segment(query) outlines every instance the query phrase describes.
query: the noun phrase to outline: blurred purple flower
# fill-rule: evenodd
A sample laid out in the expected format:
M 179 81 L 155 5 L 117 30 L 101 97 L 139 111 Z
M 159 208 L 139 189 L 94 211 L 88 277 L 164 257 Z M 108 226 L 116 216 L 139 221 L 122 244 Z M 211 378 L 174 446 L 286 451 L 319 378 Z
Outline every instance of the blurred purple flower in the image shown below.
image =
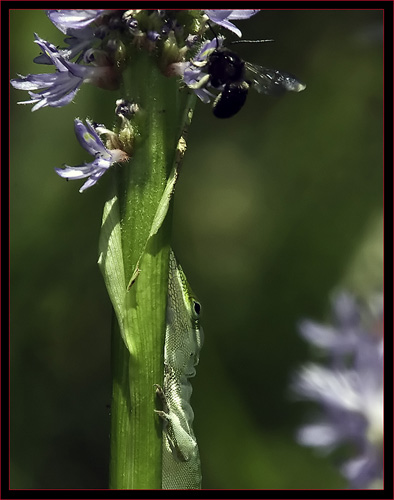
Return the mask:
M 340 445 L 351 444 L 356 455 L 343 463 L 340 470 L 343 476 L 348 480 L 350 488 L 367 488 L 383 479 L 383 337 L 382 327 L 383 301 L 378 312 L 367 321 L 365 315 L 351 295 L 343 293 L 334 298 L 333 307 L 335 326 L 322 325 L 304 320 L 300 325 L 301 335 L 314 345 L 323 348 L 328 358 L 328 366 L 311 363 L 301 369 L 294 380 L 293 389 L 300 397 L 314 401 L 320 405 L 322 412 L 320 421 L 304 426 L 298 431 L 297 439 L 300 444 L 314 447 L 328 453 Z

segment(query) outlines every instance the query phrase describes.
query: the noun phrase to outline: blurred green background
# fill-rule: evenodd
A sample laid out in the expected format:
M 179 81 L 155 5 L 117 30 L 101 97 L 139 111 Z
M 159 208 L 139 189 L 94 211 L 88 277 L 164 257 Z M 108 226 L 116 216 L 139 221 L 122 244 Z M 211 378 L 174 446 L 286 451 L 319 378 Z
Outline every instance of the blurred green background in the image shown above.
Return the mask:
M 343 286 L 363 297 L 382 286 L 382 118 L 383 58 L 381 10 L 262 11 L 249 21 L 236 21 L 246 39 L 273 38 L 275 43 L 236 45 L 236 51 L 248 61 L 294 73 L 308 85 L 304 92 L 275 99 L 251 91 L 243 109 L 234 118 L 222 121 L 213 117 L 210 107 L 199 102 L 190 132 L 188 149 L 175 197 L 173 246 L 203 307 L 204 347 L 193 386 L 192 402 L 202 461 L 204 488 L 237 488 L 276 489 L 341 488 L 345 486 L 332 461 L 296 444 L 294 437 L 295 429 L 312 416 L 310 405 L 293 401 L 288 386 L 294 372 L 312 353 L 297 333 L 297 322 L 305 316 L 322 322 L 328 320 L 330 294 Z M 102 209 L 111 178 L 104 176 L 97 186 L 82 195 L 77 192 L 83 181 L 65 182 L 52 171 L 55 166 L 79 164 L 90 158 L 75 139 L 72 119 L 89 117 L 98 122 L 110 123 L 116 95 L 85 85 L 71 104 L 61 109 L 46 108 L 31 114 L 31 106 L 18 106 L 15 102 L 29 99 L 26 92 L 11 90 L 11 488 L 106 488 L 108 476 L 110 379 L 110 333 L 111 307 L 96 261 Z M 33 32 L 57 45 L 63 38 L 41 11 L 11 11 L 11 77 L 44 71 L 32 61 L 39 51 L 33 40 Z

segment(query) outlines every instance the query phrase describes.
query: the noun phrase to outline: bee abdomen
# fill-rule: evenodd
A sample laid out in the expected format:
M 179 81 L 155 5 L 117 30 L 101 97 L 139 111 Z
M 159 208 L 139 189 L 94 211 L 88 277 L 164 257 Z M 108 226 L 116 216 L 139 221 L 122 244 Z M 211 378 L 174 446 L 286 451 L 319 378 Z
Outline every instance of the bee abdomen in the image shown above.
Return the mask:
M 242 82 L 232 83 L 225 85 L 224 89 L 216 98 L 213 105 L 213 114 L 218 118 L 229 118 L 236 114 L 241 109 L 245 102 L 248 93 L 249 85 L 247 82 L 243 81 Z

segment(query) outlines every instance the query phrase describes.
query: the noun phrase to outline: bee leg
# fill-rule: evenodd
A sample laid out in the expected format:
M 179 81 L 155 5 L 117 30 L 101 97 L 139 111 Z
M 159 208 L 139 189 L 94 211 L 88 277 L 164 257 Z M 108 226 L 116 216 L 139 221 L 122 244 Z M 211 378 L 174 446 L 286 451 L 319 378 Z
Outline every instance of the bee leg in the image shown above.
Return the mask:
M 202 88 L 206 86 L 210 79 L 210 75 L 208 74 L 203 77 L 197 82 L 193 84 L 188 85 L 189 88 L 194 89 L 198 89 Z

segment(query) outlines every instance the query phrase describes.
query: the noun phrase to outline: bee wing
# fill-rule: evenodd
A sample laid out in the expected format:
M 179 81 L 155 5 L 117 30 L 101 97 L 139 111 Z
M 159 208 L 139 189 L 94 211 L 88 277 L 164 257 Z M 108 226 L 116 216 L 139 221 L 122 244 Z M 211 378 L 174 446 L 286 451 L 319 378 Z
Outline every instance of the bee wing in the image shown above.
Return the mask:
M 305 89 L 306 85 L 301 82 L 292 74 L 277 70 L 271 69 L 245 62 L 246 75 L 246 79 L 257 92 L 269 95 L 277 96 L 282 94 L 287 91 L 299 92 Z

